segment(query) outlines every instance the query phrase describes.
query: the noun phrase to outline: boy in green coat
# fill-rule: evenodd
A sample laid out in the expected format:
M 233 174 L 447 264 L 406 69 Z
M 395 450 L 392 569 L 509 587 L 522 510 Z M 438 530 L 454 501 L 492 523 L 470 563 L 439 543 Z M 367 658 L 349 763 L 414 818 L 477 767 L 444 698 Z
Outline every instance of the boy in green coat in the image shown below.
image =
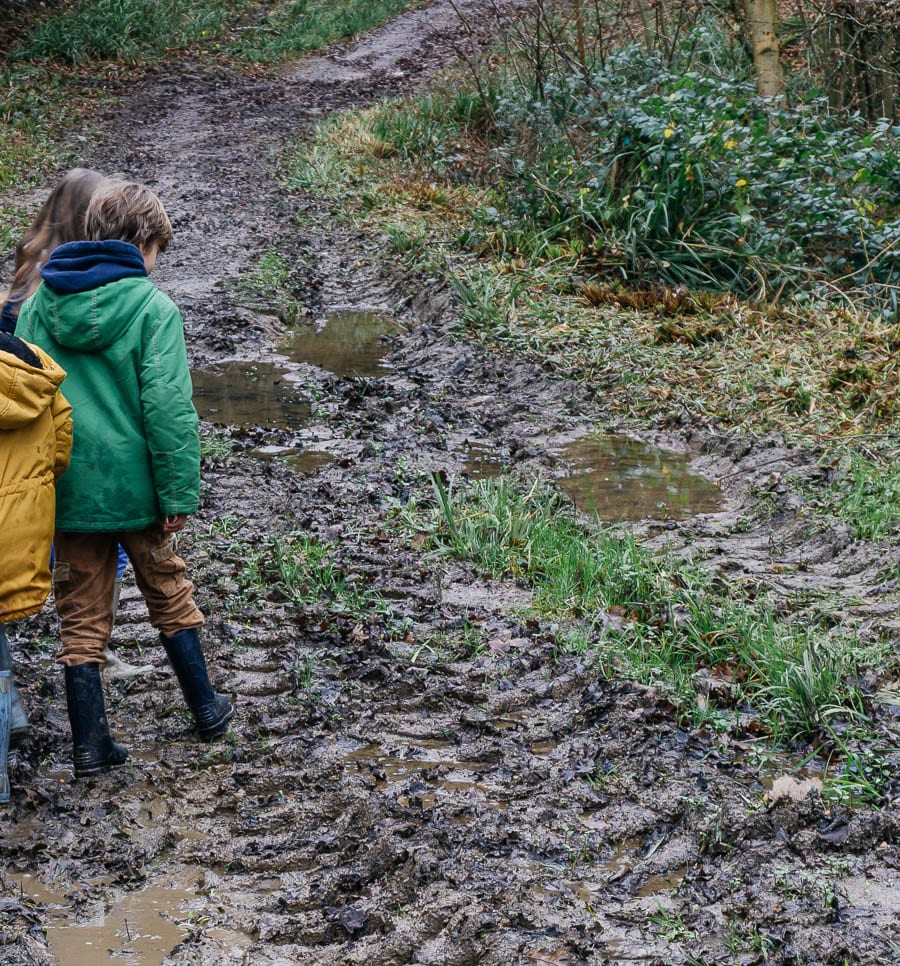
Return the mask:
M 56 247 L 41 273 L 44 282 L 21 309 L 16 334 L 44 348 L 68 372 L 67 395 L 73 407 L 74 432 L 71 465 L 57 489 L 55 600 L 61 623 L 62 651 L 58 659 L 65 667 L 67 704 L 72 727 L 76 776 L 93 775 L 125 762 L 127 750 L 110 738 L 100 676 L 111 626 L 118 543 L 126 549 L 153 625 L 157 627 L 201 737 L 208 740 L 223 734 L 234 711 L 229 701 L 212 690 L 197 633 L 204 620 L 193 601 L 193 585 L 185 577 L 185 562 L 175 553 L 174 536 L 199 507 L 199 440 L 181 316 L 172 301 L 148 280 L 158 257 L 172 237 L 171 224 L 159 199 L 144 186 L 108 177 L 95 190 L 85 217 L 85 239 Z

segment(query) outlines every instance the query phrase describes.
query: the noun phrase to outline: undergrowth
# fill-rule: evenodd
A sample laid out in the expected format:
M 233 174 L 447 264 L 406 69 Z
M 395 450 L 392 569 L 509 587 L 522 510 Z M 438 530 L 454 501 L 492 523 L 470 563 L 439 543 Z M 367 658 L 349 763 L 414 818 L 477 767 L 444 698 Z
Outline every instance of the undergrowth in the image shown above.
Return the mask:
M 62 64 L 82 65 L 92 61 L 111 59 L 132 62 L 186 48 L 192 44 L 219 35 L 230 18 L 247 3 L 217 0 L 87 0 L 80 0 L 73 5 L 55 10 L 34 25 L 13 52 L 13 57 L 21 60 L 50 61 Z
M 337 0 L 324 4 L 315 0 L 296 0 L 290 3 L 275 3 L 263 19 L 249 24 L 230 42 L 229 49 L 233 55 L 254 62 L 271 62 L 323 48 L 332 43 L 357 36 L 423 0 Z
M 699 423 L 749 432 L 779 431 L 796 440 L 894 431 L 900 406 L 900 326 L 851 305 L 806 306 L 786 300 L 774 305 L 757 305 L 728 294 L 647 286 L 634 290 L 585 279 L 577 255 L 543 240 L 544 258 L 524 258 L 512 251 L 474 252 L 469 245 L 472 221 L 482 212 L 499 219 L 491 188 L 441 179 L 393 155 L 375 135 L 380 118 L 395 106 L 383 105 L 328 121 L 309 144 L 284 162 L 288 187 L 331 197 L 340 212 L 368 229 L 380 231 L 407 268 L 419 274 L 442 277 L 456 290 L 461 303 L 460 326 L 491 348 L 527 354 L 563 376 L 583 380 L 601 392 L 606 409 L 623 419 L 675 428 Z
M 850 456 L 848 468 L 842 476 L 832 484 L 826 494 L 826 499 L 834 511 L 849 522 L 857 538 L 877 540 L 900 536 L 900 459 L 895 457 L 891 462 L 870 459 L 858 454 Z

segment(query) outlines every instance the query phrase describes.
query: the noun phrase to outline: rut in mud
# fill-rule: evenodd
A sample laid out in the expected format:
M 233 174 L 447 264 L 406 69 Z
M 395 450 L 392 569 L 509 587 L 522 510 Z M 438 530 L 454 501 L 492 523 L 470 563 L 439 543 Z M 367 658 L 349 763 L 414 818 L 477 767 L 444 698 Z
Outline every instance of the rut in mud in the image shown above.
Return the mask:
M 551 628 L 521 617 L 529 590 L 423 554 L 397 536 L 392 515 L 427 472 L 476 476 L 507 469 L 553 477 L 610 518 L 641 519 L 644 534 L 677 546 L 703 546 L 739 575 L 764 575 L 787 593 L 805 584 L 854 586 L 863 602 L 882 562 L 863 559 L 839 531 L 810 536 L 794 523 L 786 490 L 774 532 L 736 528 L 752 482 L 819 470 L 774 441 L 727 443 L 697 436 L 694 469 L 648 445 L 683 440 L 611 441 L 585 461 L 585 435 L 602 417 L 602 404 L 535 368 L 448 338 L 454 305 L 431 283 L 408 288 L 385 273 L 377 242 L 335 229 L 312 200 L 285 196 L 276 173 L 285 146 L 333 110 L 422 85 L 450 56 L 458 29 L 452 3 L 436 2 L 345 50 L 293 66 L 275 80 L 176 69 L 143 82 L 105 122 L 81 163 L 150 183 L 171 212 L 177 238 L 154 277 L 183 309 L 201 416 L 228 448 L 204 463 L 204 506 L 182 543 L 206 615 L 205 644 L 219 689 L 236 695 L 234 739 L 207 748 L 190 739 L 179 695 L 134 591 L 127 592 L 115 636 L 159 667 L 156 675 L 106 687 L 113 732 L 128 736 L 131 764 L 101 780 L 72 784 L 61 677 L 52 664 L 52 610 L 19 631 L 18 664 L 36 735 L 13 762 L 14 801 L 2 820 L 4 963 L 285 964 L 712 962 L 887 963 L 899 949 L 897 813 L 826 809 L 814 798 L 763 803 L 766 786 L 797 761 L 755 758 L 754 745 L 677 728 L 671 706 L 652 689 L 600 677 L 575 657 L 559 657 Z M 340 545 L 345 573 L 389 602 L 393 626 L 266 599 L 245 601 L 239 578 L 250 552 L 270 536 L 302 532 Z M 290 257 L 306 321 L 295 332 L 239 283 L 271 249 Z M 863 603 L 859 613 L 886 626 L 896 615 Z M 458 648 L 452 661 L 427 644 L 440 639 Z M 494 5 L 469 0 L 470 23 Z M 773 577 L 773 541 L 785 566 Z

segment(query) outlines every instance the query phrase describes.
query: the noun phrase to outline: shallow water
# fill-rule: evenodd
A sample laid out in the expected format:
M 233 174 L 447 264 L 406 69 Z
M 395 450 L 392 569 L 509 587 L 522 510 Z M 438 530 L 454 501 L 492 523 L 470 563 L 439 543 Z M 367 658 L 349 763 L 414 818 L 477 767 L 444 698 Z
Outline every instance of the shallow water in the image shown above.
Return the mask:
M 684 456 L 624 437 L 611 435 L 603 437 L 581 437 L 554 452 L 559 461 L 554 480 L 582 512 L 599 514 L 601 520 L 609 523 L 638 521 L 644 519 L 682 519 L 700 513 L 717 511 L 723 507 L 723 495 L 717 486 L 692 470 Z M 501 475 L 510 468 L 485 444 L 467 444 L 460 454 L 466 457 L 461 473 L 472 479 L 491 479 Z
M 294 361 L 310 363 L 342 377 L 373 377 L 386 374 L 391 368 L 385 361 L 387 349 L 383 340 L 385 336 L 397 334 L 401 331 L 397 323 L 384 314 L 368 311 L 344 311 L 327 314 L 324 326 L 318 328 L 311 325 L 301 326 L 294 330 L 289 338 L 279 346 L 279 352 Z
M 73 902 L 61 892 L 48 887 L 31 875 L 25 873 L 20 880 L 22 893 L 46 907 L 46 933 L 51 952 L 60 966 L 93 966 L 111 959 L 129 966 L 157 966 L 162 963 L 170 951 L 184 939 L 187 929 L 170 920 L 186 919 L 189 914 L 184 907 L 197 897 L 186 882 L 177 882 L 169 886 L 151 886 L 120 897 L 107 909 L 102 899 L 86 903 L 76 915 Z
M 294 429 L 303 425 L 310 418 L 310 403 L 287 377 L 287 371 L 275 364 L 263 362 L 228 362 L 193 371 L 194 403 L 201 418 L 216 425 Z
M 555 478 L 558 485 L 568 494 L 579 509 L 588 513 L 596 513 L 604 522 L 635 521 L 647 518 L 683 519 L 696 514 L 721 510 L 724 496 L 716 485 L 691 470 L 684 456 L 620 436 L 580 438 L 561 448 L 556 454 L 562 462 Z

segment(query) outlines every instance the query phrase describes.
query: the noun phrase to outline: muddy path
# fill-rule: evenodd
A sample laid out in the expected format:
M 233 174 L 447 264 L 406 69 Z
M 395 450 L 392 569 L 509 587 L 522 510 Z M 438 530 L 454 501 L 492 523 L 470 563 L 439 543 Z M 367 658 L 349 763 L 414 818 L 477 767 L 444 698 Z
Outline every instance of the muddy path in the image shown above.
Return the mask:
M 679 728 L 669 702 L 655 689 L 603 678 L 579 658 L 559 655 L 552 628 L 521 616 L 530 596 L 525 586 L 487 580 L 471 567 L 424 555 L 397 527 L 397 513 L 411 495 L 427 495 L 427 474 L 440 469 L 453 479 L 505 470 L 585 482 L 577 460 L 602 461 L 612 486 L 587 487 L 609 519 L 629 519 L 649 540 L 708 551 L 734 580 L 762 580 L 784 594 L 841 586 L 863 623 L 890 627 L 897 614 L 878 584 L 892 548 L 863 551 L 836 525 L 811 528 L 803 517 L 795 483 L 820 473 L 815 461 L 772 440 L 650 437 L 584 452 L 584 438 L 605 420 L 601 402 L 533 367 L 449 338 L 454 304 L 432 281 L 403 282 L 386 265 L 378 240 L 351 236 L 311 199 L 284 194 L 277 174 L 285 147 L 328 113 L 389 93 L 415 89 L 452 56 L 457 29 L 451 3 L 436 2 L 329 56 L 290 66 L 275 80 L 184 68 L 147 79 L 106 120 L 81 162 L 143 180 L 157 188 L 172 215 L 177 238 L 154 277 L 183 309 L 207 448 L 202 510 L 182 542 L 208 623 L 203 633 L 215 680 L 238 704 L 232 740 L 208 747 L 191 740 L 178 694 L 134 590 L 127 587 L 115 635 L 126 651 L 158 666 L 158 674 L 106 687 L 110 721 L 133 752 L 129 765 L 101 780 L 73 783 L 61 676 L 52 664 L 53 610 L 17 630 L 17 665 L 36 734 L 12 762 L 13 802 L 0 816 L 0 960 L 5 963 L 249 964 L 889 963 L 899 950 L 897 810 L 857 811 L 765 796 L 774 779 L 798 764 L 798 756 L 761 756 L 754 742 Z M 246 582 L 248 560 L 271 538 L 299 532 L 338 544 L 344 573 L 387 603 L 367 620 L 317 602 L 294 605 Z M 292 331 L 276 304 L 243 289 L 241 282 L 271 250 L 289 257 L 302 318 Z M 656 445 L 691 453 L 692 468 Z M 755 516 L 761 489 L 771 512 Z

